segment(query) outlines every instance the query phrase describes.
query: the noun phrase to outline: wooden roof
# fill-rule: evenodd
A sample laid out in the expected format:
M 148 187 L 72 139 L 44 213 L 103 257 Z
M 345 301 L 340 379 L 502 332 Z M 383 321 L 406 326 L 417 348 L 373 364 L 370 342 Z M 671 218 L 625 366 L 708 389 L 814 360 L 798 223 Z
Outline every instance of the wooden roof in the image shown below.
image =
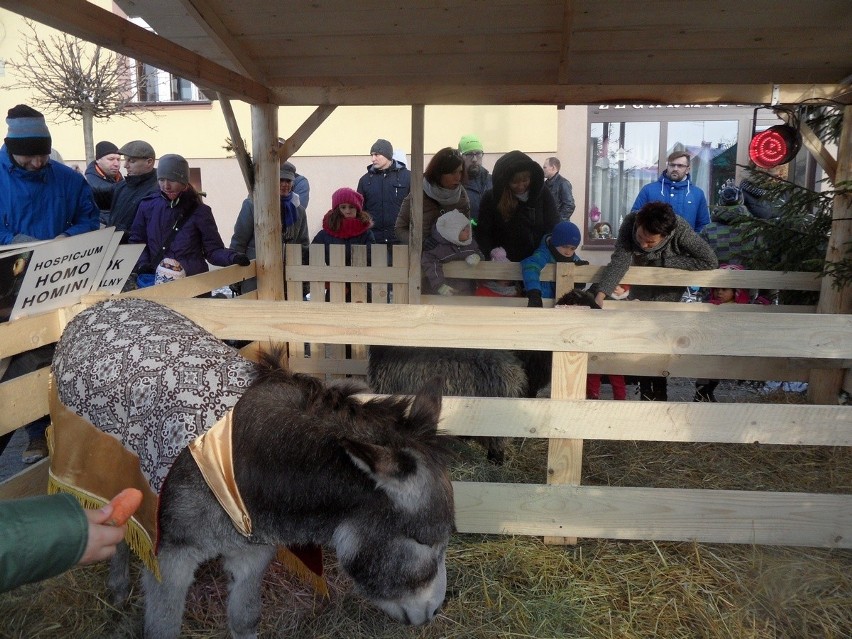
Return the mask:
M 849 0 L 771 1 L 767 0 L 660 0 L 638 3 L 621 0 L 247 0 L 115 0 L 128 15 L 142 17 L 164 41 L 83 0 L 0 0 L 1 6 L 140 59 L 238 99 L 254 103 L 319 105 L 374 104 L 586 104 L 609 103 L 770 103 L 774 94 L 781 102 L 811 97 L 838 97 L 852 74 L 852 5 Z

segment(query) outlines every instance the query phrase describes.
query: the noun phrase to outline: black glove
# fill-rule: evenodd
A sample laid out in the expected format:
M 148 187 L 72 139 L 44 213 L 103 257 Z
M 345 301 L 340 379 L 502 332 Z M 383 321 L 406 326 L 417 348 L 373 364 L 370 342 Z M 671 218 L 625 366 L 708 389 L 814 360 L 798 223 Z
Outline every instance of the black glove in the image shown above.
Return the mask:
M 150 264 L 145 263 L 137 266 L 136 271 L 137 274 L 156 274 L 156 268 Z
M 534 289 L 527 292 L 528 302 L 528 307 L 542 308 L 543 306 L 541 291 L 536 289 Z
M 589 265 L 589 262 L 585 260 L 579 260 L 575 261 L 575 263 L 576 266 L 584 266 Z
M 248 266 L 251 260 L 243 253 L 235 253 L 231 259 L 231 264 L 236 264 L 242 266 Z

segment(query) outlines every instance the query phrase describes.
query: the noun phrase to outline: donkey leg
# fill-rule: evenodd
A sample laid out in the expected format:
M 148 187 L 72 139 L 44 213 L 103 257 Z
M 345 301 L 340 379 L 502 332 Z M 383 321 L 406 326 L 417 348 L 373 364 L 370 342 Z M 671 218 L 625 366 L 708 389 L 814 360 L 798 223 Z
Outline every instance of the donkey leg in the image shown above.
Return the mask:
M 111 602 L 115 607 L 120 607 L 124 605 L 129 597 L 130 589 L 130 553 L 128 544 L 123 541 L 117 547 L 116 552 L 110 562 L 108 575 L 107 586 Z
M 159 551 L 158 560 L 161 577 L 161 582 L 148 570 L 143 570 L 143 583 L 145 595 L 145 639 L 175 639 L 179 636 L 188 588 L 194 580 L 194 572 L 201 562 L 209 558 L 209 554 L 188 546 L 177 546 L 171 545 Z
M 275 554 L 275 547 L 263 545 L 245 545 L 238 549 L 223 555 L 224 567 L 229 576 L 228 621 L 229 629 L 233 639 L 255 639 L 261 615 L 261 587 L 263 574 Z

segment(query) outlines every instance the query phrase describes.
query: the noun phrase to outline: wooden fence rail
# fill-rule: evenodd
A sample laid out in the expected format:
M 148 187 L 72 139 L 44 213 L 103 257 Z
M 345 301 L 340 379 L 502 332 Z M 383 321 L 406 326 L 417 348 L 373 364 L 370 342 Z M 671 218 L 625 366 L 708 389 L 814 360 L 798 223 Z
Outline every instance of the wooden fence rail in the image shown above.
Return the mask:
M 562 539 L 585 536 L 627 539 L 692 539 L 711 542 L 762 543 L 852 548 L 852 495 L 631 487 L 579 486 L 582 440 L 701 442 L 741 444 L 852 446 L 852 412 L 848 406 L 832 406 L 584 401 L 581 396 L 586 371 L 656 374 L 661 367 L 673 374 L 693 376 L 698 370 L 730 375 L 730 367 L 762 379 L 794 378 L 812 366 L 849 368 L 852 357 L 852 316 L 804 313 L 703 310 L 688 312 L 632 303 L 610 303 L 605 311 L 577 308 L 570 312 L 497 306 L 407 304 L 408 288 L 395 266 L 347 267 L 332 251 L 332 266 L 288 268 L 286 285 L 291 299 L 302 300 L 302 282 L 309 282 L 312 303 L 259 301 L 248 295 L 232 300 L 190 298 L 233 281 L 236 271 L 226 269 L 131 294 L 161 301 L 226 339 L 312 344 L 309 356 L 297 348 L 291 350 L 291 365 L 318 374 L 362 374 L 366 347 L 375 344 L 538 350 L 554 352 L 553 399 L 444 398 L 442 426 L 452 433 L 548 439 L 551 448 L 539 484 L 455 483 L 458 529 L 467 532 L 526 534 Z M 691 273 L 660 269 L 631 269 L 630 283 L 663 283 L 813 290 L 813 274 L 757 274 L 727 271 Z M 0 326 L 0 358 L 56 340 L 70 316 L 104 297 L 93 294 L 74 307 Z M 41 371 L 0 385 L 0 435 L 43 413 L 46 403 L 46 375 Z M 37 468 L 0 485 L 2 498 L 42 491 L 43 472 Z M 517 265 L 479 265 L 483 277 L 517 278 Z M 572 281 L 593 280 L 600 269 L 582 266 L 566 276 Z M 321 355 L 312 345 L 330 345 Z M 354 346 L 348 360 L 344 345 Z

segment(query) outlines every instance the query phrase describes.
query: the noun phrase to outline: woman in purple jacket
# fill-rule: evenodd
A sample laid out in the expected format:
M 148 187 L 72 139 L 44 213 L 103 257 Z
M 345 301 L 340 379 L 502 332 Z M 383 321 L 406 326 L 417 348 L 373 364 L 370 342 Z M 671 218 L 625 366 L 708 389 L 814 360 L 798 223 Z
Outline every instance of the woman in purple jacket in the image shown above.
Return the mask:
M 161 157 L 158 163 L 157 172 L 160 193 L 150 195 L 141 200 L 130 232 L 130 243 L 143 243 L 145 247 L 136 265 L 135 272 L 139 274 L 153 274 L 164 258 L 170 258 L 178 262 L 187 277 L 209 271 L 208 263 L 219 266 L 236 264 L 247 266 L 251 262 L 246 255 L 225 247 L 220 235 L 210 207 L 202 203 L 199 195 L 189 183 L 189 169 L 187 161 L 181 155 L 169 154 Z

